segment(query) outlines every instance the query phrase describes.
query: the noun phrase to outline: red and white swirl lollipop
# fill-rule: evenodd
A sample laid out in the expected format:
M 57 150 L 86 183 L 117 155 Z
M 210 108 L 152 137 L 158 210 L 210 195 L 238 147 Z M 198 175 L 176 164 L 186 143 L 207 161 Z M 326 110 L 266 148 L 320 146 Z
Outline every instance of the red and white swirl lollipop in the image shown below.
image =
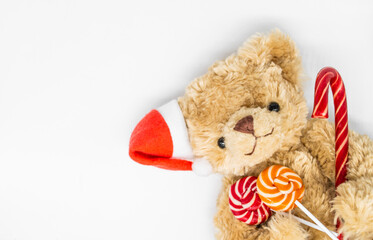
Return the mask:
M 231 187 L 229 193 L 229 205 L 231 210 L 233 214 L 237 219 L 250 225 L 256 225 L 260 224 L 264 222 L 271 216 L 271 212 L 268 206 L 265 205 L 260 198 L 257 192 L 256 181 L 257 183 L 257 178 L 252 176 L 248 176 L 241 179 L 234 183 Z

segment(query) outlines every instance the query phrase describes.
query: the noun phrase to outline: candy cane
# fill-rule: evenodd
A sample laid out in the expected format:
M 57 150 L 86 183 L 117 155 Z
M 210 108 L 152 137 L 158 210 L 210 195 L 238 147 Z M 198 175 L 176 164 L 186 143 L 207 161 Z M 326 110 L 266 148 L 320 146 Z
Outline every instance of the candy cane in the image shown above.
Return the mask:
M 328 118 L 328 88 L 330 84 L 333 95 L 335 114 L 335 153 L 336 157 L 335 174 L 335 185 L 336 189 L 341 183 L 346 182 L 348 153 L 348 125 L 347 106 L 345 88 L 341 76 L 336 69 L 329 67 L 325 67 L 317 75 L 315 88 L 314 109 L 313 108 L 312 118 Z M 341 234 L 338 239 L 344 239 Z M 337 227 L 341 224 L 338 220 Z

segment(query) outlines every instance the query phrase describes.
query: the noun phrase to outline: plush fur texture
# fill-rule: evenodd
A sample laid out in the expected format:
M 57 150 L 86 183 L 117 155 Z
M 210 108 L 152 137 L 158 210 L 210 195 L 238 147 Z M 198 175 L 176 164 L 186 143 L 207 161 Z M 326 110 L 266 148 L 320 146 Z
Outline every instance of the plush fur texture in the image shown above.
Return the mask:
M 302 70 L 300 57 L 294 44 L 290 38 L 277 30 L 267 35 L 257 35 L 248 40 L 236 53 L 210 67 L 207 73 L 193 81 L 188 87 L 184 96 L 178 100 L 186 121 L 195 157 L 208 159 L 214 171 L 224 174 L 223 188 L 217 203 L 218 209 L 214 222 L 219 230 L 216 238 L 225 240 L 242 239 L 330 239 L 326 234 L 300 224 L 289 215 L 275 214 L 265 223 L 259 226 L 249 226 L 235 219 L 229 208 L 228 201 L 228 189 L 233 182 L 244 176 L 251 175 L 256 176 L 269 165 L 278 164 L 288 166 L 302 177 L 306 190 L 302 202 L 314 215 L 330 229 L 334 229 L 335 219 L 339 217 L 344 220 L 341 230 L 348 239 L 373 239 L 373 143 L 369 138 L 350 131 L 350 139 L 348 181 L 337 188 L 338 196 L 335 198 L 334 177 L 335 156 L 334 143 L 334 126 L 326 120 L 306 120 L 308 112 L 302 90 Z M 247 116 L 252 116 L 254 132 L 245 133 L 234 130 L 236 123 Z M 277 102 L 280 106 L 280 112 L 268 111 L 268 105 L 272 102 Z M 305 219 L 311 220 L 298 209 L 294 209 L 291 213 Z M 225 148 L 219 148 L 217 142 L 223 136 L 225 141 Z

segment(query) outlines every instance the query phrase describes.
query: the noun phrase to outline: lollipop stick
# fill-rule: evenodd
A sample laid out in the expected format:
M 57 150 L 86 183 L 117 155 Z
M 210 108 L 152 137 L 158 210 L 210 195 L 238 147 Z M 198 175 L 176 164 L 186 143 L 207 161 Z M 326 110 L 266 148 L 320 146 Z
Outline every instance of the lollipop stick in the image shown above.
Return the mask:
M 294 216 L 293 217 L 301 223 L 308 226 L 323 232 L 325 231 L 317 225 L 313 223 L 310 222 L 298 217 Z M 330 231 L 332 233 L 336 236 L 338 236 L 338 234 L 336 232 Z
M 301 223 L 307 226 L 311 227 L 320 231 L 324 232 L 324 230 L 322 229 L 317 225 L 301 218 L 297 217 L 294 215 L 291 216 Z M 336 232 L 332 231 L 331 232 L 336 236 L 338 236 L 338 234 Z M 282 212 L 282 214 L 285 214 L 292 215 L 286 212 Z M 272 210 L 274 212 L 278 212 L 273 210 Z
M 330 238 L 334 240 L 338 240 L 338 238 L 330 231 L 311 213 L 297 200 L 296 199 L 295 203 L 301 210 L 317 224 Z

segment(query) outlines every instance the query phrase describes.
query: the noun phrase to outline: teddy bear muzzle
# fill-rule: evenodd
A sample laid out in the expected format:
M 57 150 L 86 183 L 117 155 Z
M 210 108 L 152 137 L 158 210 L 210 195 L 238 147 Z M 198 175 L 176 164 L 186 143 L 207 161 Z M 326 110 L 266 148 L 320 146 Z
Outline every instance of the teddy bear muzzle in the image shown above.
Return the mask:
M 243 118 L 238 121 L 233 129 L 234 130 L 243 133 L 250 134 L 254 136 L 255 140 L 253 147 L 253 148 L 249 153 L 245 153 L 246 156 L 251 155 L 254 153 L 257 143 L 257 139 L 262 137 L 266 137 L 273 134 L 274 128 L 270 129 L 272 130 L 266 134 L 262 136 L 257 136 L 255 135 L 254 124 L 254 119 L 252 115 L 249 115 Z

